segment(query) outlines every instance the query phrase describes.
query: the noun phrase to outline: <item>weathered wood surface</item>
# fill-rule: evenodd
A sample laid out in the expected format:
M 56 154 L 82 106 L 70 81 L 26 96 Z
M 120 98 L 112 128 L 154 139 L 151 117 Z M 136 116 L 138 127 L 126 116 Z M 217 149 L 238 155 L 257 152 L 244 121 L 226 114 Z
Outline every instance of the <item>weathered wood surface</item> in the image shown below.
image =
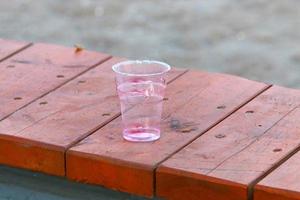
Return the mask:
M 160 140 L 150 143 L 133 143 L 125 141 L 122 137 L 121 119 L 119 117 L 71 148 L 67 153 L 67 175 L 70 179 L 83 182 L 102 185 L 106 187 L 144 196 L 153 196 L 155 183 L 155 169 L 159 163 L 199 136 L 207 130 L 226 117 L 266 88 L 265 84 L 255 82 L 235 77 L 225 75 L 204 73 L 190 71 L 185 74 L 170 84 L 167 88 L 166 100 L 164 104 L 162 134 Z
M 255 200 L 299 200 L 300 198 L 300 152 L 298 152 L 292 156 L 285 162 L 268 175 L 255 186 L 254 197 Z M 298 147 L 297 151 L 299 151 L 299 147 L 300 123 L 300 110 L 298 107 L 289 117 L 289 121 L 286 122 L 285 127 L 280 130 L 280 134 L 278 134 L 278 140 L 282 140 L 282 142 L 280 141 L 278 147 L 284 151 L 291 148 L 296 146 Z M 285 135 L 290 133 L 294 133 L 294 137 L 286 137 Z
M 114 75 L 110 66 L 123 59 L 117 58 L 113 58 L 78 77 L 73 80 L 11 115 L 0 123 L 0 153 L 0 163 L 7 164 L 11 166 L 21 167 L 56 175 L 65 176 L 65 153 L 66 149 L 121 114 L 115 88 Z M 169 75 L 168 79 L 171 80 L 185 71 L 179 70 L 173 70 Z
M 198 199 L 201 195 L 201 198 L 209 200 L 219 199 L 234 200 L 238 200 L 251 198 L 252 194 L 252 184 L 254 183 L 270 169 L 287 156 L 298 147 L 300 136 L 298 127 L 300 120 L 300 113 L 293 110 L 299 105 L 300 95 L 300 91 L 277 87 L 276 86 L 271 88 L 259 96 L 237 111 L 221 123 L 187 146 L 169 159 L 162 163 L 157 171 L 156 183 L 158 196 L 165 197 L 168 199 Z
M 52 160 L 55 156 L 50 150 L 45 147 L 41 148 L 41 154 L 37 153 L 34 149 L 39 149 L 36 145 L 36 141 L 29 137 L 26 138 L 25 133 L 34 123 L 38 127 L 37 120 L 41 123 L 43 118 L 46 118 L 53 113 L 50 107 L 55 107 L 66 104 L 66 101 L 60 102 L 53 99 L 49 107 L 48 102 L 41 100 L 35 101 L 44 95 L 59 87 L 70 80 L 101 63 L 108 59 L 109 55 L 84 50 L 79 52 L 72 48 L 67 48 L 54 45 L 36 44 L 0 63 L 0 81 L 1 79 L 0 93 L 1 97 L 0 102 L 0 119 L 7 118 L 0 122 L 0 130 L 1 146 L 0 162 L 14 166 L 26 166 L 30 169 L 38 169 L 44 166 L 47 173 L 52 168 L 51 163 L 47 164 L 47 159 Z M 60 155 L 57 159 L 64 163 L 64 157 Z M 61 151 L 61 148 L 55 147 L 53 152 Z M 56 168 L 62 164 L 57 163 Z M 46 139 L 40 134 L 40 138 Z M 61 170 L 59 174 L 65 174 Z M 58 173 L 57 168 L 54 173 Z M 63 99 L 64 95 L 59 97 Z M 25 106 L 24 110 L 20 109 Z M 37 143 L 41 142 L 37 140 Z
M 104 61 L 109 57 L 108 55 L 94 52 L 84 51 L 78 52 L 76 53 L 74 48 L 68 48 L 54 45 L 38 44 L 34 44 L 34 45 L 1 62 L 0 67 L 0 120 L 8 116 L 12 113 L 37 99 L 47 93 L 62 85 L 69 80 L 89 69 L 95 65 Z

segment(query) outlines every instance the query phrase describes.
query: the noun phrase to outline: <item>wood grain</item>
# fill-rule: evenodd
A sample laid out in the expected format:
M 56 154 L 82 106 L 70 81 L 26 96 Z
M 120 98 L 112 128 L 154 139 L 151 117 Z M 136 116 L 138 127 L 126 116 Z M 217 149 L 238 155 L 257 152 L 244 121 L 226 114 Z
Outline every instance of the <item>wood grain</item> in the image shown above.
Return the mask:
M 249 194 L 247 192 L 251 183 L 260 178 L 268 170 L 291 152 L 298 146 L 297 142 L 300 138 L 298 130 L 300 113 L 292 111 L 299 105 L 300 95 L 300 91 L 274 86 L 253 100 L 202 136 L 161 164 L 157 171 L 157 195 L 169 199 L 183 199 L 187 194 L 191 200 L 201 197 L 208 200 L 222 199 L 231 200 L 238 200 L 247 199 Z
M 66 149 L 73 144 L 82 139 L 120 114 L 119 102 L 116 94 L 115 77 L 110 66 L 124 59 L 118 58 L 113 58 L 67 83 L 59 88 L 16 112 L 1 122 L 0 123 L 0 148 L 1 153 L 0 162 L 7 165 L 24 168 L 61 176 L 65 176 L 65 167 L 64 154 Z M 167 80 L 171 81 L 186 70 L 173 69 L 168 75 Z
M 67 175 L 70 179 L 87 183 L 98 184 L 114 189 L 136 194 L 150 197 L 154 195 L 154 184 L 155 180 L 154 173 L 156 166 L 162 161 L 199 136 L 211 127 L 223 119 L 243 104 L 266 88 L 264 84 L 226 75 L 205 73 L 190 71 L 185 74 L 173 82 L 167 87 L 166 98 L 164 105 L 162 128 L 162 134 L 159 141 L 148 143 L 133 143 L 123 140 L 122 136 L 121 119 L 118 118 L 91 135 L 67 151 Z

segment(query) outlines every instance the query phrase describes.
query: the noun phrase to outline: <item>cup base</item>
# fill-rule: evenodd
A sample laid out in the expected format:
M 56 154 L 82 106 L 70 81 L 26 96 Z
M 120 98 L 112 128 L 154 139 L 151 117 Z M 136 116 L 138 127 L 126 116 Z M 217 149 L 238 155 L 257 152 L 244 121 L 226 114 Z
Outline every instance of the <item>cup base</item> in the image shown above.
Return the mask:
M 123 132 L 123 138 L 128 141 L 135 142 L 149 142 L 157 140 L 160 138 L 160 130 L 155 128 L 135 128 L 133 129 L 125 129 Z

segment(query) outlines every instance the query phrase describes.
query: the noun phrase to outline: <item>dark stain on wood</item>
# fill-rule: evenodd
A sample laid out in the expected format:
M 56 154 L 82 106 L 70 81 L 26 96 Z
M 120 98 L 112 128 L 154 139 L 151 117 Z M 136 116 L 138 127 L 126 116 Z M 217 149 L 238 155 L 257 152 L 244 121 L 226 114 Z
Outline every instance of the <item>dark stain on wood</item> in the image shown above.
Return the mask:
M 181 123 L 180 120 L 176 119 L 171 119 L 170 124 L 170 128 L 175 131 L 176 131 L 176 132 L 187 133 L 197 130 L 198 128 L 194 122 L 189 122 Z

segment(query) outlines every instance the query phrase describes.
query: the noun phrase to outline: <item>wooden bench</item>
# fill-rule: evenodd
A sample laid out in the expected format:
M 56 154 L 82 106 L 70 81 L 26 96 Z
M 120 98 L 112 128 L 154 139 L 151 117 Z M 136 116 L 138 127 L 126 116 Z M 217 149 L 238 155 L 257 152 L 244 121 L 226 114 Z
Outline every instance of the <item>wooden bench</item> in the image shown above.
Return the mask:
M 45 44 L 34 44 L 4 40 L 0 41 L 0 164 L 25 169 L 66 178 L 73 181 L 98 185 L 111 189 L 149 198 L 156 196 L 168 199 L 204 199 L 208 200 L 221 199 L 231 200 L 252 199 L 300 199 L 300 168 L 299 164 L 300 112 L 298 108 L 300 100 L 300 91 L 261 83 L 229 75 L 173 68 L 167 78 L 168 84 L 162 118 L 162 135 L 159 141 L 148 143 L 132 143 L 122 140 L 119 102 L 115 90 L 114 75 L 111 69 L 113 64 L 125 59 L 90 51 Z

